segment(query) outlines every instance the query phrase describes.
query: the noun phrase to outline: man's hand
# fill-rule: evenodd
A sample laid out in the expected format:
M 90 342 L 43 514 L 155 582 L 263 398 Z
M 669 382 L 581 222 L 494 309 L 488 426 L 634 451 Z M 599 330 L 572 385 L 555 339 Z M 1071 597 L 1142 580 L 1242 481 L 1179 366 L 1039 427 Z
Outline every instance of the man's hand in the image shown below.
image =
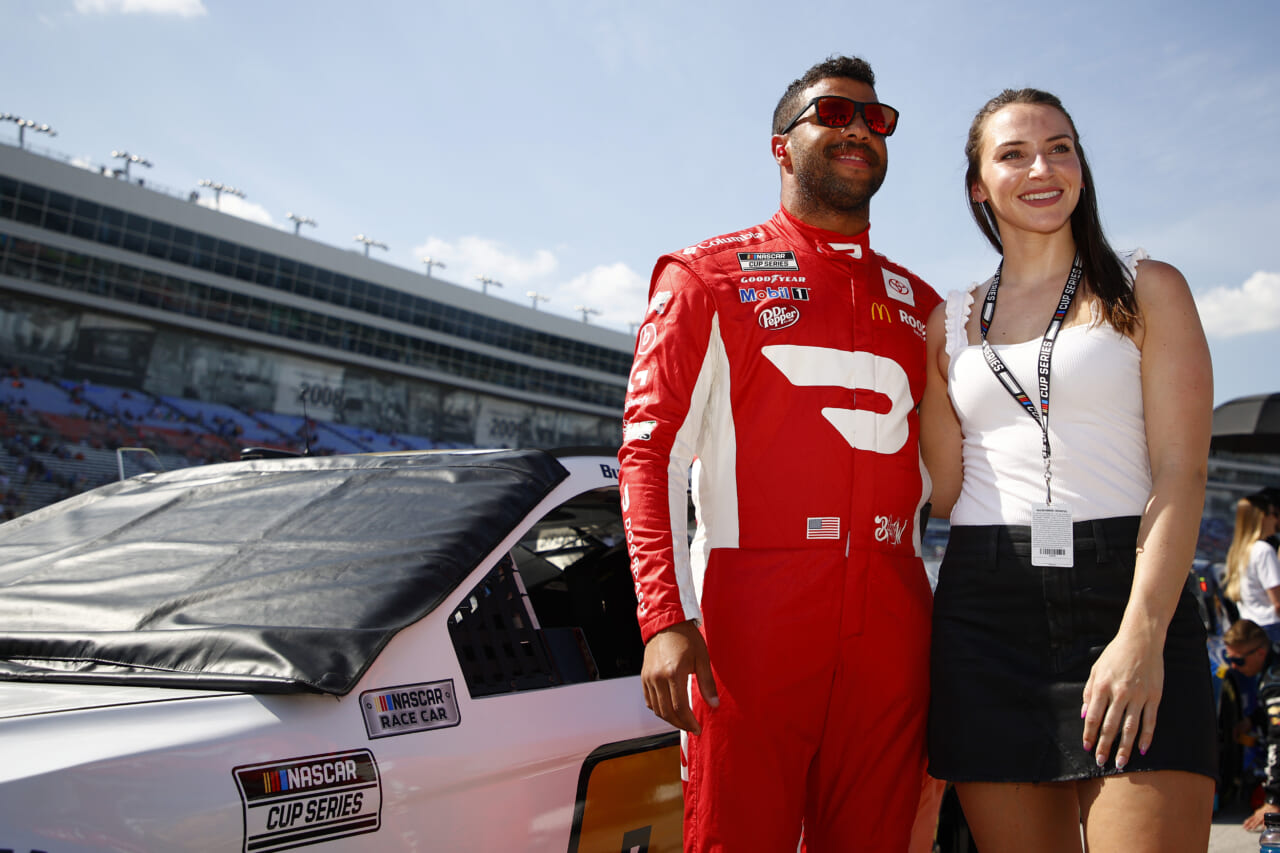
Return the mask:
M 645 649 L 644 661 L 641 675 L 646 705 L 659 717 L 672 725 L 695 734 L 701 734 L 701 729 L 689 704 L 688 675 L 695 675 L 704 700 L 713 708 L 718 706 L 719 700 L 711 669 L 709 654 L 703 637 L 693 621 L 686 621 L 663 630 L 651 637 Z
M 1264 827 L 1264 815 L 1268 813 L 1280 813 L 1280 806 L 1267 804 L 1264 803 L 1243 822 L 1243 827 L 1248 830 L 1255 831 L 1261 831 Z

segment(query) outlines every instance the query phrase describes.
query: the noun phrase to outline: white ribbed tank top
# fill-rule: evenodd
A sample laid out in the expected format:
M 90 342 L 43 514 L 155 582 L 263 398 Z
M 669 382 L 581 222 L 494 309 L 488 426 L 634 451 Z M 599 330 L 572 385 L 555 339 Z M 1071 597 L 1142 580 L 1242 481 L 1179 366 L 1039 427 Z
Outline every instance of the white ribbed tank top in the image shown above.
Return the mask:
M 1142 514 L 1152 486 L 1141 395 L 1140 352 L 1134 343 L 1103 320 L 1095 302 L 1091 304 L 1092 322 L 1060 330 L 1053 352 L 1050 377 L 1050 438 L 1054 503 L 1069 506 L 1074 521 Z M 953 525 L 1004 524 L 1030 525 L 1032 506 L 1045 502 L 1041 428 L 997 380 L 984 359 L 980 345 L 969 345 L 965 329 L 979 283 L 964 291 L 951 291 L 946 298 L 946 348 L 950 357 L 949 393 L 963 431 L 963 485 L 949 522 Z M 1036 400 L 1037 364 L 1042 337 L 1022 343 L 992 346 L 1019 382 Z M 1141 249 L 1119 256 L 1132 277 L 1147 253 Z

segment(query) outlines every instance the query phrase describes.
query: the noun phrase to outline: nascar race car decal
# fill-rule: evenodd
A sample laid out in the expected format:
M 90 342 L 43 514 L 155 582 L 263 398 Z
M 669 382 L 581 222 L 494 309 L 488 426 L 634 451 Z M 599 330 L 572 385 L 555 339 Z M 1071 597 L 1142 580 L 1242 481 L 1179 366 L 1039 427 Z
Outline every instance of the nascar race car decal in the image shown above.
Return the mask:
M 434 729 L 456 726 L 461 722 L 453 681 L 449 680 L 376 689 L 360 693 L 360 704 L 368 736 L 372 739 Z

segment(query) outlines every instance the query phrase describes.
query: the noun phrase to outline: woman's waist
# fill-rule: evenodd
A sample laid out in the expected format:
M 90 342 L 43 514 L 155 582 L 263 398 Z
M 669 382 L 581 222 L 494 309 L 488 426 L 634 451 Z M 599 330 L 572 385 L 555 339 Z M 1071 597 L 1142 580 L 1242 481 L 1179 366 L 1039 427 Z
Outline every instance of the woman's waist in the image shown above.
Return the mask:
M 1141 515 L 1149 499 L 1151 484 L 1146 470 L 1130 472 L 1110 471 L 1107 476 L 1081 477 L 1062 466 L 1050 466 L 1051 478 L 1046 486 L 1042 465 L 1024 465 L 1017 473 L 1000 474 L 988 467 L 970 465 L 966 467 L 960 493 L 951 513 L 951 524 L 957 525 L 1001 524 L 1010 525 L 1030 525 L 1033 507 L 1044 504 L 1051 496 L 1053 504 L 1070 510 L 1073 521 Z
M 958 524 L 954 522 L 950 526 L 947 551 L 979 550 L 989 553 L 1001 552 L 1030 553 L 1032 537 L 1030 524 Z M 1118 547 L 1131 551 L 1135 544 L 1141 521 L 1140 514 L 1075 520 L 1072 525 L 1073 548 L 1078 551 L 1087 550 L 1104 551 L 1109 547 Z

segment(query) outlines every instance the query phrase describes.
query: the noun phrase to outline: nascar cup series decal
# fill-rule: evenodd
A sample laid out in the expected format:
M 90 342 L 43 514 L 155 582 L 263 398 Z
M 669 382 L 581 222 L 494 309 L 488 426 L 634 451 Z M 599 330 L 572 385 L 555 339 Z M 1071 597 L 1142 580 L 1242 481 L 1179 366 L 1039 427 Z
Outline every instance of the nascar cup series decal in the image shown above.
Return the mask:
M 460 725 L 460 716 L 452 679 L 441 681 L 375 689 L 360 694 L 359 701 L 368 735 L 372 739 Z
M 342 752 L 286 759 L 234 768 L 232 772 L 238 786 L 244 813 L 244 852 L 277 851 L 376 831 L 380 828 L 381 786 L 378 770 L 372 753 L 367 748 Z
M 775 251 L 773 252 L 738 252 L 737 257 L 742 271 L 769 270 L 799 270 L 798 264 L 794 252 L 790 251 Z

